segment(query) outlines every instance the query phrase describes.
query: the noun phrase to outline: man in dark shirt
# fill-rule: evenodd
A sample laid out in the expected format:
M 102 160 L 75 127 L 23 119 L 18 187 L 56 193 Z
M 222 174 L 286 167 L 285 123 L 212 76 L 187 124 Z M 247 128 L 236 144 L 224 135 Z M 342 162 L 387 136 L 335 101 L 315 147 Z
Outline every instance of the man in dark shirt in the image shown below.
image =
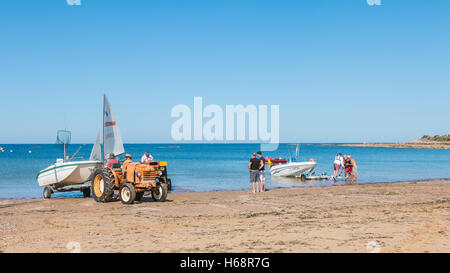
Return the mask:
M 248 165 L 249 170 L 250 174 L 250 181 L 252 184 L 252 192 L 254 193 L 259 192 L 259 170 L 261 169 L 263 162 L 257 158 L 255 153 L 253 153 L 251 157 L 250 161 Z M 255 189 L 255 185 L 256 183 L 256 187 Z
M 265 159 L 262 155 L 262 153 L 263 152 L 259 151 L 257 153 L 257 158 L 262 161 L 262 168 L 259 169 L 259 176 L 261 184 L 261 192 L 265 192 Z

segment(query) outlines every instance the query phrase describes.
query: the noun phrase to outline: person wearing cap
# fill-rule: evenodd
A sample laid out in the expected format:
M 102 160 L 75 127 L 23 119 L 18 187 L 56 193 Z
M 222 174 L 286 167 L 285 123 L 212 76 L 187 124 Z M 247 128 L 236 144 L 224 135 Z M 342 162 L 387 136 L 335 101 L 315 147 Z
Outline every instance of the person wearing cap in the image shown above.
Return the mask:
M 129 163 L 133 163 L 132 158 L 130 154 L 126 154 L 125 157 L 125 159 L 123 163 L 123 175 L 126 179 L 128 177 L 127 174 L 128 176 L 127 170 L 128 172 Z
M 147 150 L 144 155 L 142 157 L 140 162 L 143 164 L 146 164 L 153 161 L 154 160 L 152 154 L 151 156 Z
M 127 154 L 125 155 L 125 159 L 124 163 L 132 163 L 133 161 L 132 160 L 132 156 L 130 154 Z
M 113 154 L 112 152 L 109 156 L 109 159 L 107 163 L 107 168 L 112 168 L 114 164 L 120 164 L 120 162 L 116 159 L 115 158 L 114 152 Z

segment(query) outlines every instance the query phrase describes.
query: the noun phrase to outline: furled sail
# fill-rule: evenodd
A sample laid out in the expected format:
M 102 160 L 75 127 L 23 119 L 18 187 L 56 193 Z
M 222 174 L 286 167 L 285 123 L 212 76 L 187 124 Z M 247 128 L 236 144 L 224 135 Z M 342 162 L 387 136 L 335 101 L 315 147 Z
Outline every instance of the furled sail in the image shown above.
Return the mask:
M 101 155 L 100 135 L 100 131 L 99 129 L 97 136 L 96 141 L 91 152 L 90 159 L 88 160 L 93 161 L 100 161 L 102 160 Z
M 103 118 L 104 122 L 103 127 L 103 143 L 104 149 L 103 151 L 104 159 L 107 159 L 109 154 L 114 153 L 116 156 L 125 153 L 124 148 L 121 136 L 120 135 L 119 129 L 117 125 L 116 119 L 110 104 L 105 94 L 104 96 L 104 105 Z

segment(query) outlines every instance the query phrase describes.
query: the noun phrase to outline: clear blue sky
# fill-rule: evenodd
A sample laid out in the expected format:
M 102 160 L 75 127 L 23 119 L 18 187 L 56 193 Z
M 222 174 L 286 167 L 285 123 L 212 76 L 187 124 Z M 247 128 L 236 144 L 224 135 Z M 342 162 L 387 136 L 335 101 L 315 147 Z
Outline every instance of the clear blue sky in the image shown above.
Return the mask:
M 246 0 L 170 1 L 81 0 L 81 6 L 68 6 L 65 0 L 42 1 L 28 0 L 11 0 L 0 3 L 0 143 L 53 143 L 57 129 L 66 127 L 73 131 L 73 142 L 93 142 L 101 124 L 102 94 L 107 94 L 114 108 L 124 142 L 169 142 L 171 124 L 170 109 L 177 104 L 193 105 L 193 96 L 203 96 L 204 104 L 280 104 L 280 137 L 282 142 L 347 142 L 412 140 L 425 134 L 444 134 L 450 130 L 450 2 L 422 0 L 382 0 L 382 6 L 368 6 L 365 0 L 252 1 Z

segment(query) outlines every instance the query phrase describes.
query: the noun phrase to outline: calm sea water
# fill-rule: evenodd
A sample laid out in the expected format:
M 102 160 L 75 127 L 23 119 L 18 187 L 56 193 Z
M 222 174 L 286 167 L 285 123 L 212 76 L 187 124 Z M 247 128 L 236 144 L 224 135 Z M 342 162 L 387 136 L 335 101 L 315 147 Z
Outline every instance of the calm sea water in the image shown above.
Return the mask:
M 174 192 L 191 191 L 209 191 L 250 189 L 247 166 L 251 153 L 259 150 L 259 144 L 176 144 L 177 148 L 164 148 L 175 144 L 125 144 L 125 150 L 137 161 L 147 149 L 158 160 L 168 161 L 168 171 L 173 183 Z M 309 144 L 302 144 L 300 150 L 300 160 L 308 160 L 313 157 L 318 163 L 316 173 L 326 172 L 332 175 L 332 164 L 335 155 L 339 152 L 352 155 L 357 161 L 360 183 L 390 182 L 427 179 L 450 178 L 450 150 L 375 148 L 347 147 L 331 145 Z M 6 152 L 0 153 L 0 199 L 42 198 L 42 188 L 37 185 L 36 176 L 38 171 L 54 163 L 55 159 L 63 157 L 61 149 L 55 145 L 49 144 L 24 144 L 20 145 L 1 145 Z M 315 181 L 301 182 L 295 179 L 271 179 L 268 174 L 268 187 L 294 187 L 317 186 L 332 186 L 329 181 Z M 75 159 L 88 159 L 92 148 L 92 144 L 80 145 L 72 144 L 69 153 L 73 153 L 79 146 L 83 146 Z M 265 156 L 280 157 L 289 157 L 289 150 L 293 151 L 293 145 L 281 144 L 277 151 L 264 154 Z M 81 193 L 77 192 L 55 194 L 55 197 L 81 197 Z

